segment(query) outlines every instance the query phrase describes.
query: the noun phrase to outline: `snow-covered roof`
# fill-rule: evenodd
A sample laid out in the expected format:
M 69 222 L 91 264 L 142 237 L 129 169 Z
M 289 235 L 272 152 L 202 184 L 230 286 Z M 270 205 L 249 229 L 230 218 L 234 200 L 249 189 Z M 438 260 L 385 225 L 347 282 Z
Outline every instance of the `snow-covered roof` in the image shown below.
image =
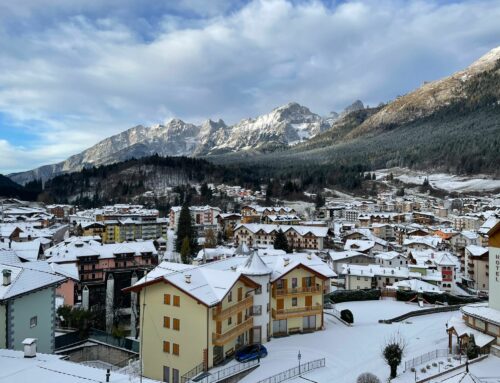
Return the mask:
M 57 382 L 74 383 L 105 382 L 106 378 L 106 370 L 87 366 L 83 364 L 63 360 L 61 355 L 46 354 L 38 353 L 32 358 L 24 358 L 24 351 L 18 351 L 6 349 L 0 349 L 0 381 L 11 382 L 26 382 L 49 383 Z M 128 383 L 137 380 L 132 380 L 130 375 L 112 371 L 110 375 L 110 383 Z M 159 383 L 157 381 L 146 378 L 142 378 L 143 383 Z
M 434 236 L 411 236 L 403 241 L 403 246 L 409 246 L 413 244 L 422 244 L 432 248 L 436 248 L 442 241 L 442 238 Z
M 43 261 L 37 261 L 22 263 L 7 263 L 3 260 L 0 264 L 0 271 L 9 270 L 11 274 L 11 282 L 8 286 L 0 285 L 0 300 L 6 300 L 31 291 L 64 282 L 68 278 L 54 271 L 48 263 Z
M 448 322 L 448 328 L 453 328 L 459 337 L 466 335 L 474 335 L 475 342 L 478 347 L 483 347 L 494 341 L 495 337 L 488 335 L 487 334 L 472 328 L 466 325 L 466 324 L 462 318 L 458 316 L 452 316 Z
M 140 255 L 144 253 L 151 253 L 156 255 L 157 251 L 152 241 L 126 242 L 114 244 L 102 244 L 94 240 L 83 240 L 77 237 L 73 237 L 64 241 L 44 251 L 44 253 L 47 258 L 56 263 L 76 261 L 78 258 L 92 256 L 96 256 L 101 259 L 113 258 L 118 254 L 129 254 Z
M 361 252 L 367 251 L 374 247 L 375 245 L 375 241 L 369 240 L 356 240 L 348 239 L 345 244 L 344 246 L 344 250 L 348 251 L 349 250 L 355 250 Z
M 403 257 L 405 256 L 395 251 L 388 251 L 390 252 L 385 252 L 376 254 L 375 257 L 384 260 L 392 260 L 396 258 L 401 255 Z
M 18 257 L 26 261 L 33 261 L 37 260 L 40 252 L 42 243 L 41 243 L 40 239 L 36 239 L 32 241 L 20 242 L 16 242 L 14 241 L 9 244 L 0 243 L 0 248 L 6 248 L 10 246 L 11 249 L 15 251 Z
M 403 278 L 422 278 L 422 274 L 415 272 L 410 271 L 407 267 L 383 267 L 379 265 L 373 264 L 367 265 L 351 264 L 343 265 L 343 270 L 341 274 L 346 275 L 364 276 L 367 277 L 381 276 Z
M 500 220 L 499 218 L 492 214 L 482 225 L 479 229 L 478 231 L 480 234 L 487 235 L 488 233 Z
M 223 246 L 219 246 L 215 248 L 204 248 L 200 250 L 199 251 L 195 259 L 198 260 L 211 260 L 222 257 L 234 256 L 235 252 L 235 250 L 236 249 Z
M 390 285 L 388 288 L 414 291 L 421 292 L 440 292 L 440 289 L 435 285 L 421 280 L 415 279 L 407 279 L 409 280 L 404 280 L 393 283 L 391 287 Z
M 239 271 L 243 274 L 246 275 L 254 276 L 267 275 L 272 273 L 272 271 L 263 261 L 255 250 L 248 258 Z
M 237 280 L 243 275 L 253 276 L 271 274 L 271 281 L 275 280 L 297 267 L 304 266 L 327 278 L 331 278 L 336 276 L 335 272 L 328 267 L 320 258 L 313 254 L 297 253 L 278 255 L 261 256 L 254 252 L 251 256 L 237 256 L 196 266 L 179 264 L 164 261 L 134 285 L 135 288 L 153 281 L 163 280 L 176 286 L 208 306 L 212 306 L 220 302 Z
M 492 322 L 498 326 L 500 326 L 500 310 L 492 309 L 494 308 L 489 307 L 487 303 L 475 303 L 477 304 L 472 304 L 464 306 L 461 309 L 462 313 L 476 317 L 487 321 Z
M 470 245 L 466 247 L 466 249 L 472 256 L 479 257 L 487 253 L 488 252 L 488 248 L 476 245 Z
M 339 251 L 341 252 L 333 251 L 329 251 L 328 255 L 333 260 L 331 261 L 336 261 L 343 260 L 358 256 L 368 256 L 365 254 L 357 251 L 351 250 L 347 250 L 349 251 Z

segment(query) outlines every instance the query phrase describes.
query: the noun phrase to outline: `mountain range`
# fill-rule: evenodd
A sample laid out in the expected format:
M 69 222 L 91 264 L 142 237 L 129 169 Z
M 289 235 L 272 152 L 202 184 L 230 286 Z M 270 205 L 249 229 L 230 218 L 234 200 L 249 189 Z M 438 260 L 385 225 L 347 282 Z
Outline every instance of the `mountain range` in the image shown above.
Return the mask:
M 306 107 L 293 102 L 274 109 L 270 113 L 254 118 L 245 119 L 233 125 L 228 125 L 222 120 L 208 120 L 199 126 L 175 118 L 166 124 L 147 127 L 140 125 L 105 139 L 90 148 L 59 163 L 44 166 L 25 172 L 10 174 L 9 178 L 20 184 L 36 179 L 48 180 L 59 174 L 78 171 L 86 167 L 98 166 L 151 155 L 204 157 L 215 162 L 250 161 L 267 164 L 283 162 L 312 161 L 325 164 L 330 161 L 363 163 L 373 168 L 393 166 L 405 166 L 423 168 L 431 167 L 458 172 L 482 172 L 498 174 L 500 134 L 500 47 L 492 50 L 465 69 L 443 79 L 423 84 L 420 88 L 375 108 L 367 108 L 358 100 L 339 114 L 334 112 L 324 117 L 312 112 Z

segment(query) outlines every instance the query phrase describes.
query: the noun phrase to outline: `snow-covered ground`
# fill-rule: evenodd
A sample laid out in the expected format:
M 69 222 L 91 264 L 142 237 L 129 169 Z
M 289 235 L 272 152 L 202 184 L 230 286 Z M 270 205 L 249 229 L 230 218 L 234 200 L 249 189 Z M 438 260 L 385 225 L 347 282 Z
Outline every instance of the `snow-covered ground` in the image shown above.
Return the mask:
M 303 376 L 319 383 L 325 382 L 348 383 L 355 382 L 358 375 L 364 372 L 373 372 L 383 381 L 387 380 L 390 371 L 380 354 L 386 339 L 399 332 L 407 342 L 407 349 L 404 360 L 412 358 L 436 349 L 446 349 L 448 340 L 445 324 L 455 313 L 443 313 L 411 318 L 403 323 L 379 324 L 377 320 L 391 318 L 409 311 L 418 310 L 418 305 L 388 300 L 380 301 L 348 302 L 336 305 L 337 309 L 350 309 L 354 316 L 354 326 L 347 327 L 329 315 L 325 315 L 325 330 L 309 334 L 291 336 L 283 338 L 273 339 L 266 345 L 269 355 L 261 361 L 261 366 L 244 378 L 241 382 L 252 383 L 298 365 L 297 356 L 300 349 L 303 363 L 321 358 L 326 358 L 326 367 L 309 372 Z M 289 381 L 303 382 L 302 378 Z M 399 372 L 402 373 L 404 366 L 400 366 Z
M 452 192 L 490 191 L 500 188 L 500 179 L 494 179 L 485 175 L 477 175 L 473 177 L 455 175 L 443 173 L 438 173 L 434 174 L 430 173 L 402 168 L 392 168 L 388 169 L 383 169 L 375 172 L 377 179 L 382 179 L 391 173 L 393 173 L 394 177 L 405 183 L 421 185 L 427 177 L 432 187 L 441 189 Z

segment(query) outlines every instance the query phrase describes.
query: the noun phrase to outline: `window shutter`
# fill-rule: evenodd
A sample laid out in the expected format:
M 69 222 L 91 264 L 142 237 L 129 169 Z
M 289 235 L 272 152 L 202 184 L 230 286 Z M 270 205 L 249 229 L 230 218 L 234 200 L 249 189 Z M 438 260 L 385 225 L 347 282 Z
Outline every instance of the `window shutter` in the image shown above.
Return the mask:
M 164 294 L 164 304 L 169 305 L 170 305 L 170 294 Z

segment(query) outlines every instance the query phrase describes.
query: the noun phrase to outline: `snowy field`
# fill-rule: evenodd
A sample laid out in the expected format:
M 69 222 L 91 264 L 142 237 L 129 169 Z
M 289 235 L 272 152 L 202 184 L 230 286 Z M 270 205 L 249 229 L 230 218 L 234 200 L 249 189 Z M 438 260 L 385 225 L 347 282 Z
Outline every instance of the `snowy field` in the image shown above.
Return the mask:
M 456 312 L 436 314 L 412 318 L 403 323 L 379 324 L 378 319 L 388 319 L 418 309 L 417 305 L 388 300 L 381 301 L 349 302 L 336 305 L 337 309 L 350 309 L 354 316 L 354 326 L 347 327 L 331 316 L 325 315 L 325 330 L 309 334 L 288 336 L 290 337 L 273 339 L 266 344 L 269 356 L 261 360 L 261 366 L 244 378 L 242 382 L 253 383 L 297 365 L 297 356 L 299 349 L 304 363 L 321 358 L 326 358 L 326 367 L 309 372 L 303 376 L 318 383 L 329 382 L 341 383 L 346 382 L 353 383 L 361 372 L 371 372 L 377 375 L 382 381 L 386 381 L 389 375 L 389 369 L 382 358 L 381 350 L 386 340 L 399 331 L 408 344 L 403 361 L 436 349 L 446 349 L 448 339 L 445 324 Z M 299 378 L 289 382 L 305 382 Z M 402 374 L 404 365 L 397 371 Z
M 476 175 L 475 177 L 459 176 L 450 174 L 440 173 L 435 174 L 400 168 L 392 168 L 390 169 L 384 169 L 375 172 L 377 179 L 382 179 L 392 172 L 394 177 L 405 183 L 415 184 L 419 185 L 423 183 L 425 178 L 428 178 L 432 187 L 452 192 L 492 191 L 500 188 L 500 179 L 493 179 L 485 175 Z

